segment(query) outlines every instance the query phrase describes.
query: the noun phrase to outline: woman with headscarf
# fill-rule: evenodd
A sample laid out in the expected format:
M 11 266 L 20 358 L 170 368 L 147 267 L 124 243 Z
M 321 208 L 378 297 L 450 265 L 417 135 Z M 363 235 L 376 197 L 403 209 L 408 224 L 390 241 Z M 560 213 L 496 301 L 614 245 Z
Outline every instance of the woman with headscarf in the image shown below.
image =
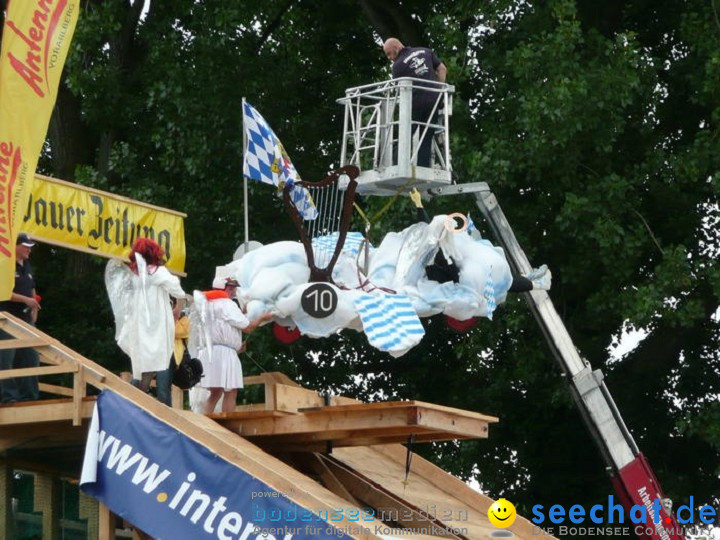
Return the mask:
M 170 297 L 178 298 L 175 309 L 181 310 L 185 295 L 178 278 L 170 273 L 164 265 L 164 250 L 155 241 L 147 238 L 138 238 L 133 244 L 128 265 L 118 260 L 109 260 L 105 273 L 105 281 L 116 324 L 116 340 L 119 346 L 131 359 L 133 378 L 141 390 L 148 392 L 155 372 L 167 370 L 173 351 L 175 325 Z

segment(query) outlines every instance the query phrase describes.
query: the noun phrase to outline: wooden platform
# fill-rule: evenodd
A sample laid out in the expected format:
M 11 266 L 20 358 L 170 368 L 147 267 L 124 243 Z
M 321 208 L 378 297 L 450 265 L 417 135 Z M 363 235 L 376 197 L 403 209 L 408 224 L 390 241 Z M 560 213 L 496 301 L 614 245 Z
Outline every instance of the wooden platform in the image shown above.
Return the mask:
M 299 505 L 317 511 L 374 509 L 375 516 L 362 524 L 363 530 L 358 533 L 358 522 L 345 518 L 333 524 L 355 539 L 408 538 L 418 540 L 435 538 L 480 539 L 498 531 L 487 520 L 487 512 L 492 500 L 473 491 L 469 486 L 395 443 L 488 437 L 488 426 L 498 418 L 418 401 L 363 403 L 344 397 L 325 397 L 301 387 L 280 372 L 245 378 L 246 385 L 264 385 L 264 402 L 237 407 L 235 412 L 205 416 L 182 409 L 182 393 L 174 388 L 174 408 L 167 407 L 115 375 L 34 328 L 6 314 L 0 312 L 0 327 L 15 337 L 0 346 L 36 347 L 43 365 L 31 369 L 0 371 L 0 378 L 39 375 L 42 395 L 54 394 L 58 398 L 0 406 L 0 538 L 12 537 L 8 528 L 11 518 L 9 488 L 14 471 L 30 471 L 35 475 L 36 511 L 42 514 L 43 530 L 55 527 L 59 518 L 57 481 L 61 478 L 77 481 L 96 392 L 110 389 L 235 466 L 240 468 Z M 107 540 L 118 538 L 111 510 L 92 500 L 82 502 L 88 514 L 88 538 Z M 541 539 L 552 537 L 532 533 L 529 522 L 519 517 L 510 529 L 518 538 Z M 64 373 L 71 385 L 48 384 L 46 377 L 56 377 Z
M 396 402 L 361 403 L 302 408 L 293 413 L 274 410 L 225 413 L 211 416 L 221 425 L 265 448 L 300 451 L 325 450 L 329 442 L 333 447 L 358 446 L 406 442 L 412 437 L 414 442 L 423 442 L 478 438 L 487 438 L 489 425 L 499 419 L 480 414 L 416 401 L 395 401 Z

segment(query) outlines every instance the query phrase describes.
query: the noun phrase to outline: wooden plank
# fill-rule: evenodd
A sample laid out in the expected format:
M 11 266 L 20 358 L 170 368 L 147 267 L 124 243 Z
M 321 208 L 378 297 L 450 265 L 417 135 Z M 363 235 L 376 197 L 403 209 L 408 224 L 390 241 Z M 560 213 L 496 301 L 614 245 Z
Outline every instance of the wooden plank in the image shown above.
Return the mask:
M 21 323 L 20 319 L 13 316 L 7 312 L 0 312 L 0 328 L 18 339 L 31 339 L 36 338 L 38 334 L 33 327 Z
M 471 416 L 459 414 L 450 411 L 446 409 L 440 409 L 428 408 L 423 406 L 412 408 L 408 411 L 409 415 L 413 415 L 412 420 L 423 427 L 460 435 L 470 435 L 479 438 L 487 438 L 489 430 L 487 417 L 483 415 Z
M 254 385 L 265 384 L 265 382 L 264 378 L 260 375 L 256 376 L 247 376 L 243 378 L 243 384 L 245 387 Z
M 109 509 L 102 503 L 98 502 L 99 507 L 98 510 L 98 536 L 99 540 L 115 540 L 116 537 L 115 532 L 115 521 L 113 516 Z
M 400 408 L 417 407 L 426 410 L 431 410 L 449 413 L 459 417 L 471 418 L 494 423 L 499 422 L 498 418 L 480 413 L 414 400 L 407 401 L 397 401 L 377 402 L 369 403 L 357 402 L 350 404 L 335 405 L 331 406 L 333 411 L 348 411 L 361 410 L 384 409 Z M 309 414 L 316 413 L 321 413 L 327 408 L 309 408 L 302 411 Z
M 73 401 L 66 400 L 60 403 L 49 403 L 56 400 L 44 400 L 46 401 L 24 402 L 16 404 L 6 405 L 0 408 L 0 425 L 21 424 L 27 424 L 47 422 L 66 421 L 71 422 L 75 413 Z M 94 406 L 94 400 L 83 400 L 80 414 L 82 418 L 89 418 L 92 414 Z
M 267 384 L 271 383 L 284 384 L 284 385 L 300 387 L 300 385 L 296 382 L 290 378 L 284 373 L 280 372 L 264 372 L 261 376 Z
M 41 392 L 63 396 L 68 397 L 73 397 L 73 389 L 61 386 L 45 383 L 39 382 L 39 389 Z
M 243 413 L 253 411 L 267 411 L 265 403 L 253 403 L 249 404 L 237 405 L 232 413 Z
M 377 434 L 381 430 L 403 429 L 408 426 L 417 426 L 417 432 L 430 431 L 442 431 L 464 436 L 479 437 L 487 436 L 487 417 L 482 415 L 462 416 L 442 410 L 436 411 L 428 409 L 426 405 L 418 406 L 413 402 L 396 402 L 387 404 L 378 403 L 332 407 L 325 407 L 318 409 L 305 411 L 301 414 L 286 416 L 246 417 L 239 420 L 231 416 L 222 417 L 213 414 L 223 425 L 244 436 L 306 434 L 310 437 L 326 437 L 330 433 L 351 431 L 357 433 L 364 431 Z
M 348 501 L 358 508 L 362 508 L 363 504 L 352 496 L 352 495 L 339 480 L 317 453 L 304 453 L 297 455 L 293 461 L 293 464 L 297 464 L 310 470 L 319 477 L 325 487 L 345 500 Z
M 6 339 L 0 340 L 0 350 L 15 349 L 47 346 L 47 341 L 37 338 L 14 338 L 12 339 Z
M 89 420 L 85 421 L 82 426 L 73 427 L 68 420 L 62 422 L 29 424 L 25 423 L 5 428 L 0 431 L 0 452 L 12 451 L 6 454 L 12 463 L 30 470 L 47 470 L 55 472 L 60 471 L 58 457 L 64 450 L 71 448 L 76 450 L 84 446 L 87 435 L 86 430 Z M 52 448 L 50 453 L 45 455 L 42 463 L 30 461 L 42 455 L 43 449 Z M 19 461 L 18 452 L 24 457 L 24 461 Z M 82 454 L 81 450 L 78 457 Z
M 388 519 L 385 515 L 377 517 L 384 521 L 392 521 L 400 524 L 409 529 L 420 531 L 426 531 L 434 525 L 439 529 L 444 529 L 444 524 L 438 520 L 422 514 L 421 509 L 414 507 L 399 497 L 383 489 L 380 485 L 373 482 L 339 462 L 324 456 L 319 457 L 333 473 L 353 495 L 374 509 L 392 510 L 392 519 Z M 440 537 L 451 538 L 465 538 L 465 537 L 447 532 L 436 534 Z
M 184 406 L 184 391 L 176 386 L 171 384 L 171 406 L 176 409 L 182 409 Z
M 414 435 L 414 443 L 439 442 L 453 440 L 469 440 L 474 438 L 439 432 L 420 433 L 408 430 L 407 433 L 396 432 L 390 433 L 379 433 L 372 436 L 367 434 L 335 433 L 329 438 L 307 437 L 300 435 L 250 437 L 251 442 L 271 451 L 296 452 L 326 452 L 328 442 L 332 442 L 332 448 L 382 445 L 407 443 L 410 435 Z
M 0 380 L 19 377 L 36 376 L 43 375 L 67 373 L 73 373 L 78 371 L 79 367 L 76 365 L 65 365 L 61 366 L 52 366 L 14 369 L 6 370 L 0 370 Z
M 399 444 L 371 447 L 340 448 L 333 452 L 333 458 L 338 460 L 394 493 L 400 495 L 416 506 L 423 508 L 427 505 L 434 505 L 438 517 L 452 509 L 452 521 L 440 520 L 454 527 L 465 523 L 472 531 L 471 538 L 486 538 L 495 528 L 490 525 L 487 519 L 487 513 L 494 500 L 476 491 L 460 480 L 416 454 L 412 455 L 409 482 L 403 483 L 407 449 Z M 523 539 L 553 539 L 551 535 L 534 533 L 531 522 L 519 515 L 515 522 L 509 529 L 517 537 Z M 457 510 L 466 512 L 459 520 Z
M 274 384 L 275 405 L 274 409 L 289 412 L 296 412 L 300 409 L 312 407 L 321 407 L 325 406 L 325 400 L 315 391 L 295 386 L 290 386 L 283 384 Z
M 292 414 L 282 411 L 271 410 L 265 409 L 263 404 L 253 404 L 254 408 L 245 410 L 228 412 L 221 412 L 211 413 L 207 415 L 208 417 L 216 420 L 223 425 L 236 422 L 240 423 L 253 420 L 288 416 Z
M 86 390 L 83 371 L 79 370 L 73 377 L 73 417 L 72 415 L 73 426 L 77 426 L 81 425 L 83 399 L 86 394 Z
M 269 384 L 273 383 L 284 384 L 290 386 L 300 386 L 286 375 L 280 372 L 266 372 L 259 375 L 244 377 L 243 381 L 245 386 L 263 384 Z
M 54 540 L 60 537 L 60 517 L 61 513 L 60 502 L 60 487 L 58 478 L 52 475 L 45 473 L 34 473 L 34 511 L 42 513 L 42 540 Z

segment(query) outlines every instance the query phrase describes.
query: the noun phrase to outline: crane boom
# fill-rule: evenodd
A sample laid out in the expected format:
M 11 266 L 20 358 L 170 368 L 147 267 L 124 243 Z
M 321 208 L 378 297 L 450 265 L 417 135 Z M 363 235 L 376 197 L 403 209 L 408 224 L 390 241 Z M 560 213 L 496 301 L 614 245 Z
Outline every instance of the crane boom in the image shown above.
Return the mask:
M 581 357 L 547 292 L 540 290 L 534 290 L 524 294 L 533 315 L 541 328 L 551 352 L 568 380 L 573 398 L 611 473 L 612 484 L 620 500 L 627 510 L 636 504 L 648 508 L 648 516 L 654 516 L 651 507 L 656 498 L 659 502 L 665 499 L 661 487 L 646 458 L 640 451 L 625 424 L 605 384 L 601 370 L 592 370 L 588 361 Z M 505 251 L 507 260 L 516 275 L 527 274 L 531 269 L 531 265 L 515 236 L 496 198 L 485 182 L 460 184 L 430 189 L 429 193 L 434 196 L 464 194 L 473 194 L 479 209 L 492 229 L 497 240 Z M 666 540 L 684 540 L 674 516 L 661 505 L 660 518 L 657 524 L 649 517 L 647 526 L 637 528 L 635 532 L 639 537 Z

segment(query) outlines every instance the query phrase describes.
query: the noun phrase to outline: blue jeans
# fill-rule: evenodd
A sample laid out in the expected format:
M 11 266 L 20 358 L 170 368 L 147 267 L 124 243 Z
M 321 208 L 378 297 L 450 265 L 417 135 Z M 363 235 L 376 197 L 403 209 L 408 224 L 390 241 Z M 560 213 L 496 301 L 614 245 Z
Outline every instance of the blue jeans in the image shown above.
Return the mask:
M 170 365 L 167 369 L 157 372 L 156 377 L 156 383 L 157 387 L 156 392 L 156 396 L 157 400 L 169 406 L 172 406 L 171 395 L 171 389 L 172 381 L 175 369 L 175 365 L 174 356 L 171 358 Z
M 0 381 L 0 401 L 3 403 L 10 403 L 20 401 L 39 400 L 38 376 L 31 376 L 29 377 L 19 377 Z M 0 370 L 39 367 L 39 357 L 34 348 L 23 348 L 21 349 L 8 349 L 0 351 Z M 0 339 L 12 339 L 12 336 L 5 332 L 0 330 Z

